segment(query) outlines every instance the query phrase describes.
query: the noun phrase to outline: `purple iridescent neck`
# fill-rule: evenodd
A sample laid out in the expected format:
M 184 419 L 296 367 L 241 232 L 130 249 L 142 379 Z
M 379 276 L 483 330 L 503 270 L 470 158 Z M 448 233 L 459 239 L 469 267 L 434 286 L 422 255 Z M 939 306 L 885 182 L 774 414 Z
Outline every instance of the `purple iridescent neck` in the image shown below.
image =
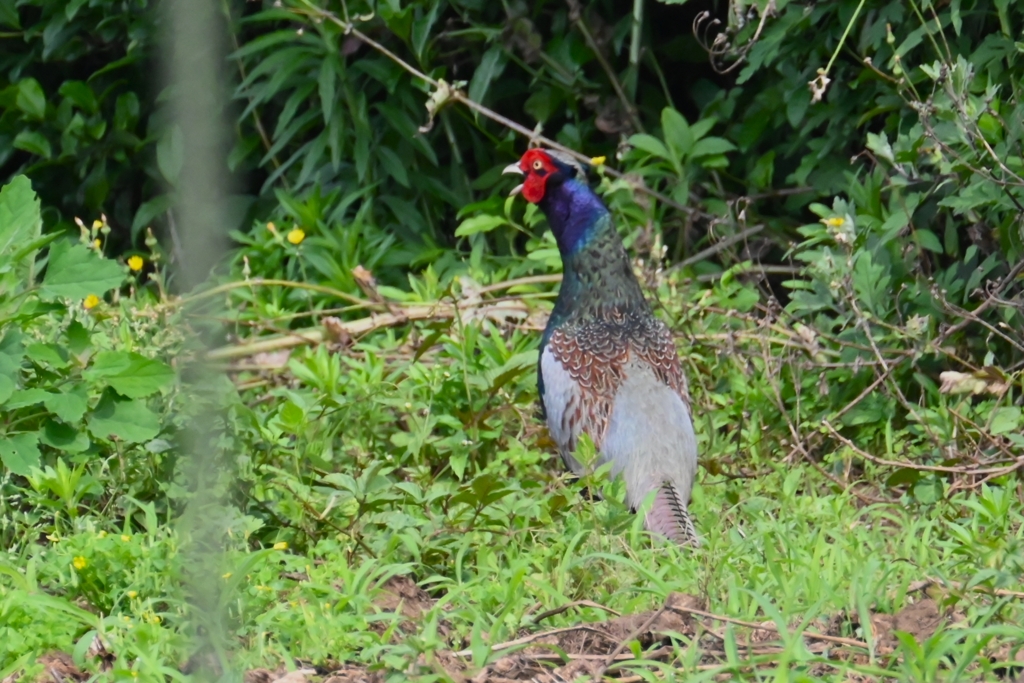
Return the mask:
M 608 214 L 608 210 L 590 187 L 576 179 L 570 178 L 560 183 L 549 184 L 539 206 L 546 216 L 550 227 L 556 239 L 563 261 L 577 252 L 594 234 L 601 226 L 610 225 L 610 221 L 600 220 Z

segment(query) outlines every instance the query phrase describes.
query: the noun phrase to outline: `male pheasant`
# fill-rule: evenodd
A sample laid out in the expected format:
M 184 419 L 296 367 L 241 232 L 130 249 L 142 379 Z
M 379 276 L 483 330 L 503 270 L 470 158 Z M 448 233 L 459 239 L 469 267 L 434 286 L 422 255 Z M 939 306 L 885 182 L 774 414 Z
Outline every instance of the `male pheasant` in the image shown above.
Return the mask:
M 652 492 L 655 498 L 645 517 L 645 527 L 683 545 L 697 545 L 697 536 L 687 508 L 697 468 L 697 446 L 690 413 L 686 384 L 671 334 L 665 325 L 652 315 L 606 206 L 587 184 L 584 167 L 553 151 L 531 149 L 503 172 L 524 175 L 524 182 L 511 191 L 540 206 L 555 237 L 563 263 L 563 282 L 542 338 L 538 385 L 549 430 L 567 467 L 579 475 L 584 469 L 574 456 L 579 434 L 588 434 L 600 453 L 599 462 L 612 462 L 612 472 L 625 478 L 627 503 L 635 512 Z

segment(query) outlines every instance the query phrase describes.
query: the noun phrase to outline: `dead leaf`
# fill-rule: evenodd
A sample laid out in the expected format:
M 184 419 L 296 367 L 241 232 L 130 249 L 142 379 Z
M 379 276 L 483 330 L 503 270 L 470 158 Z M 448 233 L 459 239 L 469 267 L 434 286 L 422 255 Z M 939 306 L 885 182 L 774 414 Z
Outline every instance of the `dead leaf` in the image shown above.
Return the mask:
M 969 393 L 975 395 L 987 392 L 994 395 L 1001 395 L 1008 391 L 1010 384 L 1009 380 L 1003 371 L 993 366 L 987 366 L 975 372 L 969 373 L 963 373 L 955 371 L 947 371 L 940 373 L 941 386 L 940 393 L 947 394 L 958 394 Z
M 308 675 L 312 675 L 316 674 L 316 669 L 297 669 L 284 674 L 276 679 L 271 683 L 306 683 Z
M 37 679 L 37 683 L 62 683 L 86 681 L 90 676 L 78 668 L 74 663 L 71 656 L 61 651 L 54 651 L 43 655 L 36 661 L 44 666 L 44 671 Z

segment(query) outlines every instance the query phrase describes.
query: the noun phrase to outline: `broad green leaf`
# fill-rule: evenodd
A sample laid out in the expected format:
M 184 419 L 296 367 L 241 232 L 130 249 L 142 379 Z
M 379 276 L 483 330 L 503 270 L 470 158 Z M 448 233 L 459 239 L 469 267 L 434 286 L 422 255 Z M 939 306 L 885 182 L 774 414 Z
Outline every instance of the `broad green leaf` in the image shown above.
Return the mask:
M 102 257 L 95 251 L 83 245 L 64 240 L 55 243 L 51 248 L 49 262 L 42 284 L 42 293 L 49 298 L 63 297 L 80 301 L 91 294 L 101 296 L 111 289 L 120 286 L 125 278 L 124 268 L 115 262 Z
M 0 460 L 9 471 L 22 476 L 30 474 L 33 467 L 40 467 L 40 452 L 38 446 L 39 434 L 35 432 L 4 436 L 0 438 Z
M 85 431 L 78 427 L 53 420 L 47 420 L 41 434 L 40 441 L 44 444 L 69 453 L 79 453 L 88 449 L 91 442 Z
M 46 108 L 46 97 L 42 87 L 36 79 L 32 78 L 26 78 L 19 81 L 17 85 L 18 90 L 15 100 L 16 106 L 25 113 L 38 120 L 45 120 Z
M 131 230 L 131 234 L 133 239 L 156 218 L 162 215 L 169 209 L 173 202 L 173 196 L 170 194 L 162 194 L 142 204 L 137 211 L 132 223 Z
M 673 151 L 675 160 L 691 156 L 691 150 L 694 144 L 694 137 L 686 120 L 679 112 L 667 106 L 662 112 L 661 119 L 665 140 L 669 148 Z
M 87 421 L 89 430 L 95 437 L 107 440 L 114 438 L 130 443 L 141 443 L 154 438 L 160 431 L 160 418 L 146 406 L 141 400 L 122 398 L 112 391 L 108 390 L 104 394 L 100 402 L 92 412 Z
M 492 215 L 480 215 L 471 217 L 463 221 L 455 231 L 455 235 L 459 237 L 467 236 L 484 232 L 488 232 L 502 225 L 508 224 L 504 217 Z
M 82 375 L 90 381 L 103 381 L 120 394 L 132 398 L 142 398 L 153 394 L 170 385 L 174 379 L 174 371 L 164 362 L 146 357 L 134 352 L 122 351 L 102 351 L 96 355 L 92 364 Z
M 668 160 L 673 160 L 668 150 L 662 142 L 653 136 L 646 134 L 634 134 L 629 139 L 629 143 L 636 148 L 663 159 Z
M 731 142 L 719 137 L 706 137 L 695 142 L 691 150 L 690 156 L 695 158 L 697 157 L 723 154 L 737 149 Z
M 1014 406 L 1004 406 L 994 410 L 990 420 L 990 430 L 993 435 L 999 435 L 1011 432 L 1019 432 L 1024 426 L 1022 423 L 1022 408 Z
M 12 394 L 5 404 L 5 408 L 10 410 L 43 403 L 45 399 L 49 396 L 48 392 L 41 388 L 35 387 L 16 391 Z
M 915 241 L 923 248 L 939 254 L 943 253 L 943 248 L 939 239 L 932 231 L 925 229 L 916 229 L 913 234 Z
M 54 369 L 65 369 L 68 365 L 67 354 L 66 350 L 55 344 L 34 343 L 27 346 L 25 350 L 26 357 L 40 365 L 47 366 Z
M 31 243 L 39 238 L 42 224 L 39 200 L 32 188 L 31 183 L 25 175 L 18 175 L 0 190 L 0 274 L 0 297 L 16 293 L 23 286 L 29 286 L 32 276 L 36 252 L 21 253 L 20 248 L 27 243 Z M 21 254 L 15 262 L 15 254 Z
M 52 149 L 49 141 L 43 134 L 34 131 L 22 130 L 17 135 L 12 143 L 14 148 L 23 150 L 41 157 L 48 160 L 52 155 Z
M 55 392 L 49 393 L 44 401 L 44 405 L 48 410 L 66 423 L 75 423 L 79 421 L 88 408 L 87 391 L 83 384 L 77 383 L 70 391 L 59 393 Z

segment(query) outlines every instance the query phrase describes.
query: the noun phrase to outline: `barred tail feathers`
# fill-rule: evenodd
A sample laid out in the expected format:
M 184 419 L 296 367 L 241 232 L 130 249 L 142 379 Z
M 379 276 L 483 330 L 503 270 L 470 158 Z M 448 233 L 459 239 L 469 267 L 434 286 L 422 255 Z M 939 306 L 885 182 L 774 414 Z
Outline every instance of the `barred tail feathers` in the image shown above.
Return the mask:
M 684 503 L 674 485 L 667 481 L 661 485 L 656 494 L 653 502 L 645 517 L 645 527 L 650 531 L 664 536 L 681 545 L 697 547 L 700 543 L 697 534 L 686 504 Z

